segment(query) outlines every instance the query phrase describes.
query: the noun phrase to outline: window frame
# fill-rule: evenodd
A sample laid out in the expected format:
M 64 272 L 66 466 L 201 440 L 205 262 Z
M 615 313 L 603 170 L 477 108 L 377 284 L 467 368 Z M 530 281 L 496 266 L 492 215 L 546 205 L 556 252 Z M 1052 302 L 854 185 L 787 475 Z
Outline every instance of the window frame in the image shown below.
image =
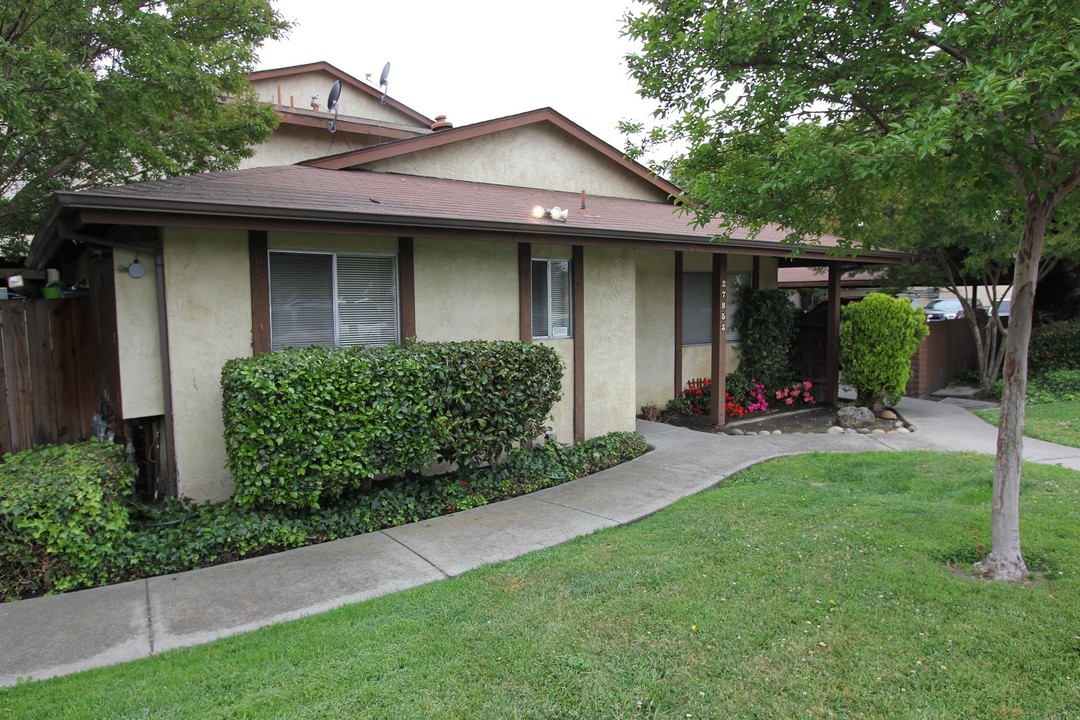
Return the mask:
M 683 347 L 698 347 L 712 344 L 712 272 L 707 270 L 684 270 L 682 280 L 683 293 L 682 306 Z M 729 271 L 728 275 L 727 326 L 726 343 L 742 342 L 742 337 L 735 326 L 734 317 L 738 307 L 738 292 L 740 288 L 750 283 L 752 273 L 748 271 Z M 708 322 L 703 341 L 699 331 L 692 340 L 687 340 L 687 329 L 701 324 L 691 322 L 690 314 L 695 312 L 700 313 L 703 304 L 708 306 Z M 688 292 L 698 292 L 697 297 L 690 298 Z M 704 301 L 700 294 L 704 286 Z M 694 277 L 694 283 L 688 282 L 690 277 Z
M 530 319 L 531 323 L 530 336 L 533 340 L 559 340 L 572 339 L 574 334 L 573 321 L 573 264 L 571 259 L 559 258 L 533 257 L 530 261 L 530 277 L 532 285 L 530 295 Z M 552 312 L 553 301 L 552 286 L 552 264 L 566 265 L 564 294 L 566 307 L 565 312 L 565 334 L 558 334 L 552 333 L 556 328 L 563 326 L 554 324 L 553 317 L 557 314 Z M 538 264 L 543 264 L 546 268 L 545 278 L 546 324 L 543 334 L 538 334 L 536 326 L 536 296 L 537 292 L 536 281 L 536 270 Z
M 392 261 L 393 299 L 393 339 L 384 344 L 397 344 L 401 342 L 401 318 L 400 295 L 401 289 L 400 262 L 397 253 L 361 252 L 350 252 L 286 249 L 268 249 L 267 253 L 269 309 L 270 323 L 270 346 L 273 351 L 279 351 L 289 346 L 276 347 L 274 328 L 274 304 L 273 299 L 274 287 L 272 255 L 296 255 L 330 257 L 331 261 L 330 293 L 331 319 L 333 327 L 333 345 L 323 345 L 316 343 L 306 346 L 343 347 L 363 345 L 376 347 L 375 343 L 352 342 L 342 346 L 341 310 L 341 296 L 338 258 L 369 258 Z

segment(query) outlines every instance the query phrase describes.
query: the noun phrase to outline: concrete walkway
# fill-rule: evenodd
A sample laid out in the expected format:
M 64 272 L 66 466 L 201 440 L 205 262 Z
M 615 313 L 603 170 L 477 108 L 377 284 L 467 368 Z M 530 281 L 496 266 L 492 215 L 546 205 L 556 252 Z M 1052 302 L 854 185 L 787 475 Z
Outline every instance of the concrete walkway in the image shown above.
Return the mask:
M 601 529 L 636 521 L 719 482 L 739 470 L 771 458 L 814 451 L 935 450 L 995 453 L 996 431 L 956 403 L 904 399 L 898 409 L 917 432 L 907 435 L 794 435 L 737 437 L 707 434 L 661 424 L 641 422 L 638 427 L 655 449 L 645 456 L 592 476 L 525 496 L 423 522 L 231 564 L 72 593 L 0 605 L 0 687 L 14 685 L 20 678 L 37 680 L 144 657 L 332 609 L 342 605 L 452 577 L 482 565 L 505 560 Z M 1034 440 L 1025 441 L 1025 459 L 1080 470 L 1080 450 Z

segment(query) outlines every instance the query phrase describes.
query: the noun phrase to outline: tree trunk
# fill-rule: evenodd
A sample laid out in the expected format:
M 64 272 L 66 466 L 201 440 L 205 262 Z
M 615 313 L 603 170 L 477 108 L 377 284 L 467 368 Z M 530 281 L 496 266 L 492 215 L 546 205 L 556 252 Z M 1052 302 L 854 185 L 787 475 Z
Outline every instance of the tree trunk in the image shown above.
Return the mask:
M 1033 303 L 1046 227 L 1053 204 L 1029 197 L 1023 229 L 1015 262 L 1012 304 L 1003 371 L 1004 387 L 998 433 L 991 520 L 991 553 L 975 566 L 984 578 L 1018 582 L 1027 578 L 1027 568 L 1021 552 L 1019 520 L 1019 500 L 1028 362 L 1027 353 L 1032 324 Z

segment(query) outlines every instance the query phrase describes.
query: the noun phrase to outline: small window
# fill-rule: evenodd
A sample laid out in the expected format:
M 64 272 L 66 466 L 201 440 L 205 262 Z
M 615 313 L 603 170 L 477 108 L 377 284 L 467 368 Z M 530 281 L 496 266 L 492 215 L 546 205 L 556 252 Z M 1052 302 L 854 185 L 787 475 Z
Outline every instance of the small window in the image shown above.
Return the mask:
M 548 259 L 533 259 L 532 264 L 532 337 L 538 339 L 558 339 L 571 337 L 571 277 L 569 260 Z
M 391 255 L 351 255 L 328 253 L 273 252 L 269 254 L 271 317 L 271 347 L 275 351 L 288 347 L 351 345 L 385 345 L 397 342 L 399 333 L 397 270 L 397 258 Z
M 712 272 L 686 271 L 683 275 L 683 345 L 711 344 L 712 339 Z M 727 301 L 727 342 L 734 342 L 742 339 L 733 322 L 738 305 L 738 289 L 750 282 L 750 273 L 744 272 L 728 273 L 729 290 Z

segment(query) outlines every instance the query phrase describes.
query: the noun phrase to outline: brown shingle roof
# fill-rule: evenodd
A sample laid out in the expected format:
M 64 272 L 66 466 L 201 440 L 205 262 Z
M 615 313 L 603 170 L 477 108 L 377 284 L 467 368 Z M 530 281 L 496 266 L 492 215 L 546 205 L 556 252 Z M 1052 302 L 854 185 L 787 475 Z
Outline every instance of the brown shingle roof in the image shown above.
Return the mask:
M 736 251 L 785 256 L 790 249 L 780 244 L 785 234 L 780 228 L 767 228 L 752 240 L 736 233 L 725 245 L 715 245 L 709 228 L 693 228 L 690 217 L 668 203 L 586 195 L 586 211 L 581 211 L 581 195 L 573 193 L 365 171 L 339 171 L 299 166 L 274 166 L 165 179 L 106 189 L 59 193 L 32 247 L 31 262 L 44 262 L 57 247 L 60 216 L 94 222 L 94 217 L 113 217 L 109 222 L 156 225 L 167 215 L 170 224 L 233 227 L 239 222 L 262 228 L 299 220 L 315 231 L 320 223 L 354 226 L 362 234 L 364 226 L 399 227 L 402 234 L 424 235 L 424 230 L 511 234 L 515 237 L 543 235 L 543 242 L 567 242 L 728 252 Z M 534 206 L 570 208 L 567 222 L 533 218 L 531 210 Z M 865 255 L 867 261 L 896 261 L 897 253 L 877 252 Z M 837 241 L 826 237 L 810 254 L 819 256 Z

